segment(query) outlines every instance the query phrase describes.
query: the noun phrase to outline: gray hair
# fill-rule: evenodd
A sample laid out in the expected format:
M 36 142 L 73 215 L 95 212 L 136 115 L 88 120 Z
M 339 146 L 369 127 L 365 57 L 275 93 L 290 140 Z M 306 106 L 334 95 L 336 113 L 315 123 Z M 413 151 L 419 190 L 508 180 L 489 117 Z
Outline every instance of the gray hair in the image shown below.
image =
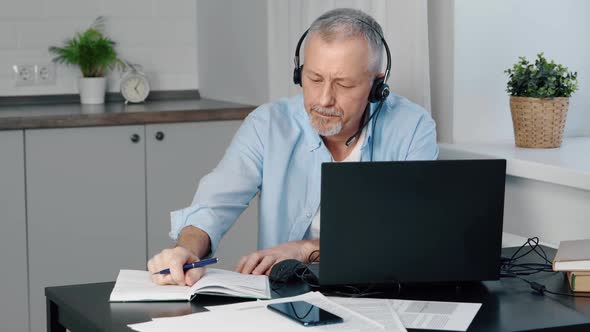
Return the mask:
M 368 69 L 378 73 L 382 67 L 383 57 L 383 44 L 381 37 L 383 34 L 381 26 L 369 15 L 357 9 L 345 8 L 337 8 L 329 11 L 323 14 L 314 21 L 309 29 L 308 36 L 317 33 L 325 42 L 331 42 L 341 38 L 346 39 L 361 36 L 367 40 L 370 49 L 371 57 Z

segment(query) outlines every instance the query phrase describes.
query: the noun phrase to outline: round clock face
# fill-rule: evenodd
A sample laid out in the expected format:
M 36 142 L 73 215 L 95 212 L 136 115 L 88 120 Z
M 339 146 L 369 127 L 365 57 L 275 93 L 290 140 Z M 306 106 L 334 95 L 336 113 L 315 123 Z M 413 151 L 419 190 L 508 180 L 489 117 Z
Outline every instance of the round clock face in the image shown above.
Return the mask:
M 133 103 L 142 102 L 146 99 L 149 93 L 149 84 L 145 76 L 137 74 L 130 74 L 123 78 L 121 82 L 121 93 L 126 100 Z

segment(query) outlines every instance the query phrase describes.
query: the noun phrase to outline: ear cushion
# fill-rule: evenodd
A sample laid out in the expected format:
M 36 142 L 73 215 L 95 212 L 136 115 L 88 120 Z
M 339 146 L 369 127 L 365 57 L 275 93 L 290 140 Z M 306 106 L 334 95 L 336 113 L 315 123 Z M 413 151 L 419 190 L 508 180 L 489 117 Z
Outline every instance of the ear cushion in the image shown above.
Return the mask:
M 302 76 L 301 78 L 302 73 L 303 65 L 300 66 L 295 68 L 294 71 L 293 76 L 293 80 L 294 84 L 298 84 L 298 85 L 302 86 Z
M 374 79 L 369 96 L 369 102 L 372 103 L 380 101 L 385 100 L 389 94 L 389 87 L 388 85 L 384 83 L 384 78 L 382 77 L 381 77 Z
M 288 259 L 278 263 L 273 266 L 269 275 L 269 280 L 275 282 L 286 282 L 298 279 L 298 275 L 300 275 L 307 267 L 301 262 L 297 260 L 293 259 Z

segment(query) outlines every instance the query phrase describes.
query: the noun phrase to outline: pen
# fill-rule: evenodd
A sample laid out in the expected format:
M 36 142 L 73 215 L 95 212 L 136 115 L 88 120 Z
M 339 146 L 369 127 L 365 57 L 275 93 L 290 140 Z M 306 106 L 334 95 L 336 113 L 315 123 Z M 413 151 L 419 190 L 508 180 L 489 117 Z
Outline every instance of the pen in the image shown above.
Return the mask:
M 214 264 L 218 262 L 218 258 L 208 258 L 210 259 L 206 259 L 196 262 L 192 263 L 188 263 L 182 266 L 184 271 L 194 268 L 202 267 L 207 265 Z M 168 268 L 155 273 L 153 274 L 168 274 L 170 273 L 170 269 Z

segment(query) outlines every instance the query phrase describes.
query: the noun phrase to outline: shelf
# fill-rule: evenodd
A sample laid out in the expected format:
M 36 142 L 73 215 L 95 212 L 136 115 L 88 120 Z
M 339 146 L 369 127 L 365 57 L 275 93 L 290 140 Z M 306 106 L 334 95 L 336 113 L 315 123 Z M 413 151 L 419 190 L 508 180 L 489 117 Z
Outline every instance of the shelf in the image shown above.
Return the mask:
M 512 141 L 508 141 L 493 143 L 439 143 L 441 159 L 461 159 L 472 158 L 476 159 L 487 158 L 499 158 L 507 160 L 507 174 L 513 176 L 573 187 L 584 190 L 590 190 L 590 137 L 566 137 L 561 147 L 552 149 L 529 149 L 516 147 Z

